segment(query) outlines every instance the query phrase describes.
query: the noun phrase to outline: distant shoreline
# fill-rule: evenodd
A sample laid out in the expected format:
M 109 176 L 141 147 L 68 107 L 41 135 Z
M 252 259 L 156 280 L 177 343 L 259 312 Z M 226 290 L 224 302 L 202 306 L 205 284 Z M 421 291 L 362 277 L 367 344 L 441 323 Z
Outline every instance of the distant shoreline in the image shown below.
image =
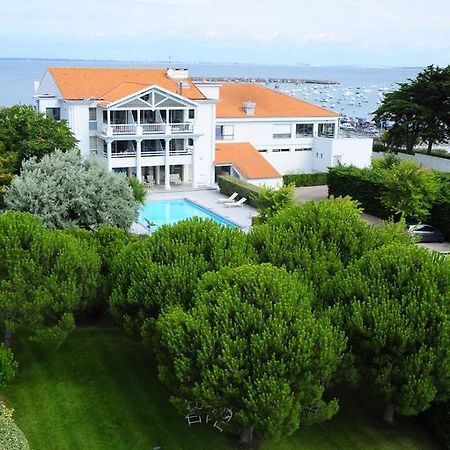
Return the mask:
M 373 66 L 354 65 L 350 64 L 346 65 L 317 65 L 305 63 L 292 64 L 286 63 L 261 63 L 225 62 L 203 61 L 191 61 L 147 60 L 134 60 L 94 59 L 72 58 L 56 58 L 48 57 L 44 58 L 32 57 L 0 57 L 0 61 L 58 61 L 81 62 L 118 63 L 123 63 L 152 64 L 171 65 L 175 64 L 182 65 L 204 65 L 231 66 L 236 65 L 241 66 L 245 66 L 290 67 L 321 68 L 331 68 L 335 67 L 340 68 L 369 69 L 397 69 L 414 70 L 423 69 L 425 66 L 391 66 L 387 65 Z

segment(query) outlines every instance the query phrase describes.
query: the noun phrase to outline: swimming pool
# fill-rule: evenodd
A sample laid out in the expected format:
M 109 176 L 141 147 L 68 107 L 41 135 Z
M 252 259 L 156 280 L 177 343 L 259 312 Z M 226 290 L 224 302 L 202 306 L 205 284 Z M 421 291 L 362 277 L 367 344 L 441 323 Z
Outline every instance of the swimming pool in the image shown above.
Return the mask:
M 223 225 L 235 228 L 237 226 L 233 223 L 220 216 L 215 214 L 208 210 L 186 199 L 180 200 L 149 201 L 144 204 L 140 212 L 138 220 L 142 225 L 146 226 L 147 222 L 146 219 L 154 223 L 156 225 L 151 227 L 153 231 L 165 224 L 173 224 L 179 221 L 195 217 L 211 219 Z

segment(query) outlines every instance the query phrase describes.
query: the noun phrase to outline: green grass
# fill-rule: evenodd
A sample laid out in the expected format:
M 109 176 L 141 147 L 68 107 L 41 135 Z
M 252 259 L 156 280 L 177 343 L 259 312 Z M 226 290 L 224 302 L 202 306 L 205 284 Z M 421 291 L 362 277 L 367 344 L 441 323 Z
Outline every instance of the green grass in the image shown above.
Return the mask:
M 187 425 L 169 402 L 169 393 L 157 380 L 156 369 L 149 350 L 123 336 L 119 330 L 111 328 L 81 328 L 57 351 L 44 351 L 28 343 L 18 346 L 15 353 L 21 364 L 18 376 L 5 393 L 15 412 L 16 421 L 26 435 L 33 450 L 127 450 L 151 449 L 158 443 L 164 450 L 229 450 L 233 448 L 227 436 L 205 425 Z M 390 428 L 371 415 L 366 398 L 344 400 L 341 412 L 331 421 L 304 429 L 279 442 L 266 442 L 261 445 L 262 450 L 436 450 L 420 425 L 415 420 L 405 420 Z

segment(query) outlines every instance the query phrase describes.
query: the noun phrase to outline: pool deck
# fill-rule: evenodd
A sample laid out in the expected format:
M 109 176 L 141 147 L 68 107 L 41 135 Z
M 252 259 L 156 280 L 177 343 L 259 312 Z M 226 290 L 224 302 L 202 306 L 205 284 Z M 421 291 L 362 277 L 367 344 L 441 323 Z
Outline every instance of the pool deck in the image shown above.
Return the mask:
M 146 201 L 176 200 L 187 199 L 193 202 L 235 224 L 243 230 L 247 232 L 251 229 L 251 218 L 257 214 L 256 209 L 246 204 L 240 207 L 226 207 L 218 200 L 228 198 L 217 190 L 211 189 L 209 190 L 188 190 L 172 192 L 164 191 L 149 191 L 146 197 Z M 148 234 L 147 230 L 142 224 L 134 223 L 131 229 L 135 234 Z

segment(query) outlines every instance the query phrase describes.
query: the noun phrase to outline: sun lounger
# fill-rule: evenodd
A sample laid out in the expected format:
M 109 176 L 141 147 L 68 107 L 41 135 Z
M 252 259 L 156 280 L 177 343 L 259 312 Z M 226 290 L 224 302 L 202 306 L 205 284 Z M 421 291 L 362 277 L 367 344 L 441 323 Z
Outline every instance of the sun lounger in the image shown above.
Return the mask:
M 236 193 L 235 191 L 230 197 L 223 199 L 219 199 L 218 202 L 220 203 L 233 202 L 238 195 L 237 191 Z
M 240 201 L 234 202 L 225 202 L 224 205 L 226 207 L 242 207 L 242 206 L 247 199 L 244 197 L 239 200 Z

